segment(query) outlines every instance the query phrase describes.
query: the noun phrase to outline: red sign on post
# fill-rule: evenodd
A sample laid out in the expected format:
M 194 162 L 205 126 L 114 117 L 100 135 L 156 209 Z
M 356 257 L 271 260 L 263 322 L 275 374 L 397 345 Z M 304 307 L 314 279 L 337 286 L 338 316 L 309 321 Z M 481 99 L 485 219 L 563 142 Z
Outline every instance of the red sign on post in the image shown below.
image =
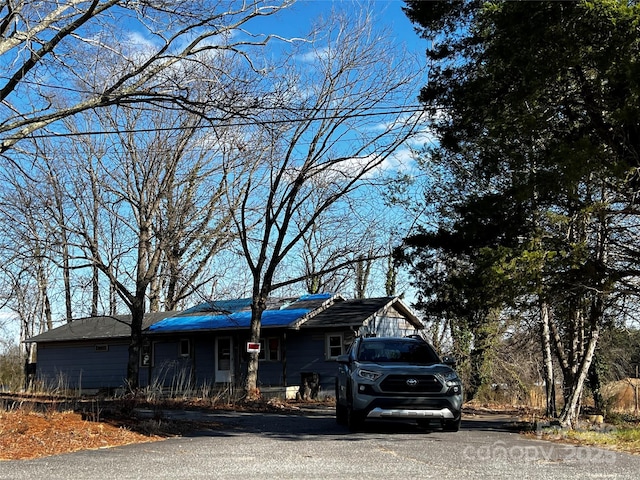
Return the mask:
M 247 342 L 247 351 L 248 353 L 257 352 L 259 353 L 260 351 L 260 343 Z

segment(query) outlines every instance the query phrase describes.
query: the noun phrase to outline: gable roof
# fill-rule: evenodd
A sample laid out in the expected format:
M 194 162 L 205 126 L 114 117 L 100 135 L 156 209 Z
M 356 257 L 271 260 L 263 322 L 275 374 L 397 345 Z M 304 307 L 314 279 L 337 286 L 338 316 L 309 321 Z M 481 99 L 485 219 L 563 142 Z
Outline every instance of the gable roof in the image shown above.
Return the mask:
M 312 328 L 356 328 L 366 324 L 376 317 L 400 315 L 417 329 L 424 328 L 420 320 L 403 301 L 396 297 L 387 297 L 347 300 L 340 295 L 328 294 L 315 294 L 298 297 L 268 299 L 267 310 L 263 313 L 261 326 L 265 328 L 307 329 Z M 233 299 L 207 302 L 181 312 L 152 312 L 145 315 L 143 327 L 149 334 L 160 334 L 176 332 L 223 331 L 249 328 L 251 316 L 251 299 Z M 129 337 L 131 315 L 89 317 L 76 320 L 26 340 L 30 343 L 41 343 L 66 341 L 122 339 Z
M 341 327 L 359 327 L 367 323 L 376 316 L 383 316 L 395 310 L 405 318 L 410 323 L 418 329 L 425 328 L 420 320 L 402 300 L 398 297 L 378 297 L 380 298 L 358 299 L 353 299 L 335 303 L 329 308 L 318 313 L 300 325 L 300 328 Z
M 108 316 L 88 317 L 77 319 L 63 325 L 27 339 L 26 343 L 40 343 L 81 340 L 98 339 L 108 339 L 127 338 L 131 336 L 131 331 L 130 327 L 131 319 L 131 315 L 117 315 L 115 316 Z M 169 316 L 175 315 L 176 312 L 149 312 L 144 316 L 142 328 L 145 329 Z
M 182 313 L 170 317 L 149 327 L 149 333 L 166 333 L 180 331 L 199 331 L 230 330 L 250 327 L 251 315 L 251 299 L 241 299 L 237 300 L 214 301 L 199 305 Z M 274 299 L 267 300 L 267 309 L 262 313 L 261 326 L 266 328 L 273 327 L 289 327 L 297 321 L 305 316 L 323 308 L 327 304 L 344 300 L 340 295 L 322 294 L 305 295 L 301 297 Z

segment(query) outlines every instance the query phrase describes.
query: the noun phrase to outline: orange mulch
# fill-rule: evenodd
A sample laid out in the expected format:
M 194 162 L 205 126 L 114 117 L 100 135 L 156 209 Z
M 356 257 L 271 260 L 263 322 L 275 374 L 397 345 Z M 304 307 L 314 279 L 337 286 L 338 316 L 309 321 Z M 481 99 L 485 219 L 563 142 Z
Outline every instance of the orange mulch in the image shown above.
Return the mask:
M 174 421 L 163 417 L 161 409 L 236 410 L 258 412 L 300 412 L 300 407 L 279 401 L 257 402 L 242 404 L 213 406 L 211 402 L 193 401 L 166 401 L 154 404 L 148 404 L 138 399 L 125 399 L 118 401 L 101 401 L 99 409 L 93 402 L 84 404 L 81 400 L 58 397 L 2 393 L 0 397 L 0 461 L 7 460 L 30 459 L 82 450 L 114 447 L 130 444 L 158 441 L 170 437 L 183 435 L 196 430 L 221 428 L 221 423 L 209 421 Z M 134 406 L 157 410 L 155 418 L 141 419 L 131 415 Z M 85 411 L 84 415 L 73 410 Z M 69 404 L 66 411 L 65 402 Z M 5 410 L 4 406 L 11 407 Z
M 0 460 L 29 459 L 81 450 L 113 447 L 135 443 L 158 441 L 166 437 L 153 434 L 147 435 L 135 432 L 122 425 L 85 421 L 79 413 L 67 412 L 59 412 L 41 413 L 29 411 L 16 410 L 14 411 L 0 411 Z

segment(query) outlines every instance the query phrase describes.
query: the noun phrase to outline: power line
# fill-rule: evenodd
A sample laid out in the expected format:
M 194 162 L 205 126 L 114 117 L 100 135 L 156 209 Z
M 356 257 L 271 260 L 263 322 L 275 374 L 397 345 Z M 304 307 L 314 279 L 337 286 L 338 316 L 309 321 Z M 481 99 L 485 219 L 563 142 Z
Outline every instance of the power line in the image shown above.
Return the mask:
M 80 132 L 52 132 L 32 134 L 27 138 L 36 139 L 59 138 L 86 136 L 93 136 L 114 135 L 124 133 L 146 133 L 181 130 L 215 128 L 261 126 L 320 121 L 355 118 L 380 117 L 424 112 L 424 107 L 419 105 L 412 105 L 382 110 L 375 110 L 389 107 L 377 107 L 365 112 L 353 113 L 346 115 L 336 113 L 330 115 L 314 116 L 299 118 L 275 119 L 257 119 L 229 121 L 224 118 L 203 118 L 211 124 L 198 126 L 190 125 L 183 125 L 163 127 L 143 128 L 127 128 L 108 130 L 91 130 Z M 285 110 L 289 112 L 298 112 L 302 113 L 314 111 L 314 109 L 295 108 Z M 5 140 L 21 140 L 25 137 L 15 137 L 9 136 Z M 283 110 L 283 108 L 273 107 L 272 110 Z M 221 122 L 214 124 L 217 120 Z

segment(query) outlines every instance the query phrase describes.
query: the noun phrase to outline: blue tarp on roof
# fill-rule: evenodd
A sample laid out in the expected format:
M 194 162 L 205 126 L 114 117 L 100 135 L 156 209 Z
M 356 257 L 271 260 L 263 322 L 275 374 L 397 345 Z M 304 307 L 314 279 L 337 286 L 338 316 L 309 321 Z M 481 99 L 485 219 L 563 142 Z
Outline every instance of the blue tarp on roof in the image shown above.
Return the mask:
M 205 312 L 226 312 L 231 313 L 249 309 L 252 302 L 252 298 L 241 298 L 243 299 L 223 300 L 217 300 L 200 304 L 188 309 L 183 312 L 185 314 Z
M 322 293 L 318 294 L 307 294 L 300 297 L 297 301 L 302 301 L 317 300 L 328 299 L 332 297 L 334 295 L 331 293 Z
M 211 330 L 237 328 L 246 328 L 250 327 L 251 313 L 249 310 L 228 314 L 190 315 L 184 315 L 168 318 L 157 323 L 148 328 L 150 332 L 194 331 L 203 330 Z M 268 310 L 263 312 L 261 325 L 264 327 L 286 327 L 310 311 L 309 309 L 288 309 L 284 310 Z
M 242 299 L 222 300 L 217 300 L 204 303 L 197 305 L 182 312 L 184 314 L 189 314 L 210 312 L 214 312 L 224 314 L 229 314 L 237 312 L 250 310 L 252 302 L 252 298 L 240 298 Z M 283 303 L 279 308 L 295 308 L 295 303 L 302 301 L 310 301 L 325 300 L 330 298 L 334 295 L 330 293 L 322 293 L 318 294 L 307 294 L 300 297 L 289 303 Z

